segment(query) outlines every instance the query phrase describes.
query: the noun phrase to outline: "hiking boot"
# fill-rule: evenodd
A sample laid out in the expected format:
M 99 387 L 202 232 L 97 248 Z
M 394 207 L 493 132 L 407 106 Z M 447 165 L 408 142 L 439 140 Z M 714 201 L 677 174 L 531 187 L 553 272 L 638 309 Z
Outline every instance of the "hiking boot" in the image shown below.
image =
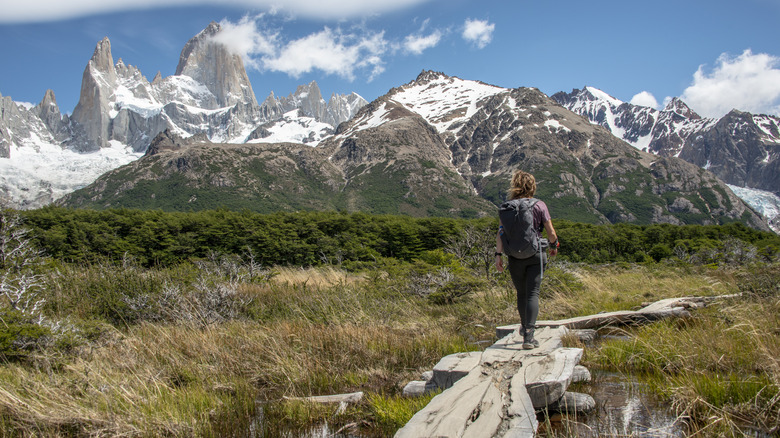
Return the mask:
M 529 350 L 539 347 L 539 342 L 534 339 L 534 329 L 525 329 L 523 345 L 522 344 L 523 349 Z

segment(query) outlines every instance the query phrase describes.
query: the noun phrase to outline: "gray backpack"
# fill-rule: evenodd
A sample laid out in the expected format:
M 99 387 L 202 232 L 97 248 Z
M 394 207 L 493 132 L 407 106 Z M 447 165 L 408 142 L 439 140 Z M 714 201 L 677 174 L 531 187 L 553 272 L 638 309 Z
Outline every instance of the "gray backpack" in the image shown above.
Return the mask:
M 509 256 L 519 259 L 527 259 L 534 256 L 541 251 L 543 247 L 543 243 L 537 232 L 534 228 L 533 219 L 533 208 L 539 199 L 531 198 L 519 198 L 503 203 L 499 208 L 499 216 L 503 229 L 501 236 L 504 252 Z

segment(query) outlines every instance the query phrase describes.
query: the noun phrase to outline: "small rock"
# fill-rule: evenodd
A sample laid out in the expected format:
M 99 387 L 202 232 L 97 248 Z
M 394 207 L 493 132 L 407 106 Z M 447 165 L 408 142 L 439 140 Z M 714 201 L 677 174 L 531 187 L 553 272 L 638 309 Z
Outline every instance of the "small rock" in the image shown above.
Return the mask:
M 572 375 L 572 383 L 581 382 L 590 382 L 592 377 L 591 378 L 591 374 L 587 368 L 581 365 L 577 365 L 574 367 L 574 371 Z
M 549 411 L 565 413 L 573 413 L 584 414 L 590 412 L 595 409 L 596 405 L 595 401 L 592 396 L 587 394 L 567 391 L 559 401 L 547 407 Z

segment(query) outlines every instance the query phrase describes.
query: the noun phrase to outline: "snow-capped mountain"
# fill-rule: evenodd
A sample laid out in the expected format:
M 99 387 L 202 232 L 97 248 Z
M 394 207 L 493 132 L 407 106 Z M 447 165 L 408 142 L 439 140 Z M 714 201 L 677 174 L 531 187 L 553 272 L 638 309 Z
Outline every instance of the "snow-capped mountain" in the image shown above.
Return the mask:
M 394 89 L 360 109 L 354 117 L 338 126 L 334 134 L 317 141 L 317 146 L 254 143 L 228 147 L 199 139 L 189 143 L 167 132 L 156 137 L 151 153 L 121 169 L 101 176 L 95 183 L 64 198 L 61 203 L 68 206 L 157 208 L 193 210 L 223 205 L 267 211 L 307 209 L 331 209 L 417 215 L 476 216 L 494 214 L 496 205 L 505 199 L 509 179 L 516 169 L 525 169 L 537 176 L 538 192 L 557 217 L 591 223 L 624 222 L 644 223 L 707 224 L 740 221 L 761 229 L 768 229 L 766 223 L 713 174 L 675 157 L 661 157 L 640 151 L 533 88 L 508 89 L 425 70 L 415 80 Z M 261 135 L 270 139 L 276 133 L 265 127 Z M 284 117 L 300 117 L 294 111 Z
M 158 73 L 150 83 L 135 66 L 128 65 L 121 59 L 114 63 L 109 38 L 99 42 L 84 71 L 79 101 L 71 116 L 62 116 L 52 91 L 48 91 L 39 105 L 29 108 L 15 103 L 8 97 L 0 97 L 0 168 L 4 169 L 0 181 L 0 203 L 21 209 L 39 207 L 93 181 L 100 174 L 139 158 L 156 135 L 166 130 L 183 138 L 204 132 L 211 141 L 223 143 L 270 141 L 300 142 L 312 146 L 335 129 L 338 124 L 350 118 L 367 102 L 357 94 L 333 95 L 326 103 L 315 81 L 301 87 L 287 97 L 277 99 L 272 92 L 262 104 L 258 104 L 240 56 L 232 53 L 214 37 L 222 30 L 213 22 L 183 47 L 175 75 L 164 78 Z
M 605 127 L 618 137 L 623 139 L 637 148 L 657 155 L 678 157 L 710 171 L 734 187 L 763 190 L 780 196 L 780 118 L 768 115 L 756 115 L 735 110 L 718 119 L 700 117 L 681 100 L 675 97 L 661 111 L 620 101 L 593 87 L 585 87 L 581 90 L 574 89 L 571 93 L 558 92 L 551 97 L 570 110 L 588 118 L 591 122 Z M 751 203 L 756 198 L 749 196 L 744 199 L 757 210 L 761 205 Z M 777 222 L 778 218 L 769 216 L 770 222 Z
M 685 142 L 693 134 L 710 128 L 716 124 L 716 119 L 702 118 L 692 110 L 680 99 L 674 98 L 660 111 L 652 108 L 635 105 L 621 101 L 594 87 L 583 87 L 582 91 L 576 89 L 569 93 L 560 92 L 550 96 L 555 100 L 568 109 L 587 118 L 593 123 L 606 127 L 616 136 L 626 141 L 641 150 L 664 156 L 679 156 Z

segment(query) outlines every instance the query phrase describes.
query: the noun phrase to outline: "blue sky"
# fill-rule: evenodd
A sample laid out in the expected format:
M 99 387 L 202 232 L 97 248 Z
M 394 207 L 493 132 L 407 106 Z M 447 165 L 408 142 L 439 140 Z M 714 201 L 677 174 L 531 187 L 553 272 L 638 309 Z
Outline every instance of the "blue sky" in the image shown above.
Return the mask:
M 292 93 L 298 85 L 316 80 L 326 98 L 332 93 L 357 92 L 369 101 L 415 78 L 424 68 L 505 87 L 535 87 L 548 94 L 592 85 L 623 101 L 662 106 L 666 98 L 680 96 L 701 115 L 720 116 L 732 108 L 780 116 L 780 0 L 658 0 L 654 1 L 510 0 L 234 0 L 227 1 L 205 0 L 70 0 L 0 0 L 0 93 L 18 102 L 39 103 L 47 89 L 53 88 L 62 112 L 71 112 L 77 103 L 82 73 L 98 41 L 107 35 L 111 41 L 114 60 L 137 66 L 150 81 L 159 70 L 165 77 L 174 73 L 183 44 L 214 20 L 230 30 L 225 42 L 243 55 L 255 94 L 260 102 L 272 91 L 278 96 Z

